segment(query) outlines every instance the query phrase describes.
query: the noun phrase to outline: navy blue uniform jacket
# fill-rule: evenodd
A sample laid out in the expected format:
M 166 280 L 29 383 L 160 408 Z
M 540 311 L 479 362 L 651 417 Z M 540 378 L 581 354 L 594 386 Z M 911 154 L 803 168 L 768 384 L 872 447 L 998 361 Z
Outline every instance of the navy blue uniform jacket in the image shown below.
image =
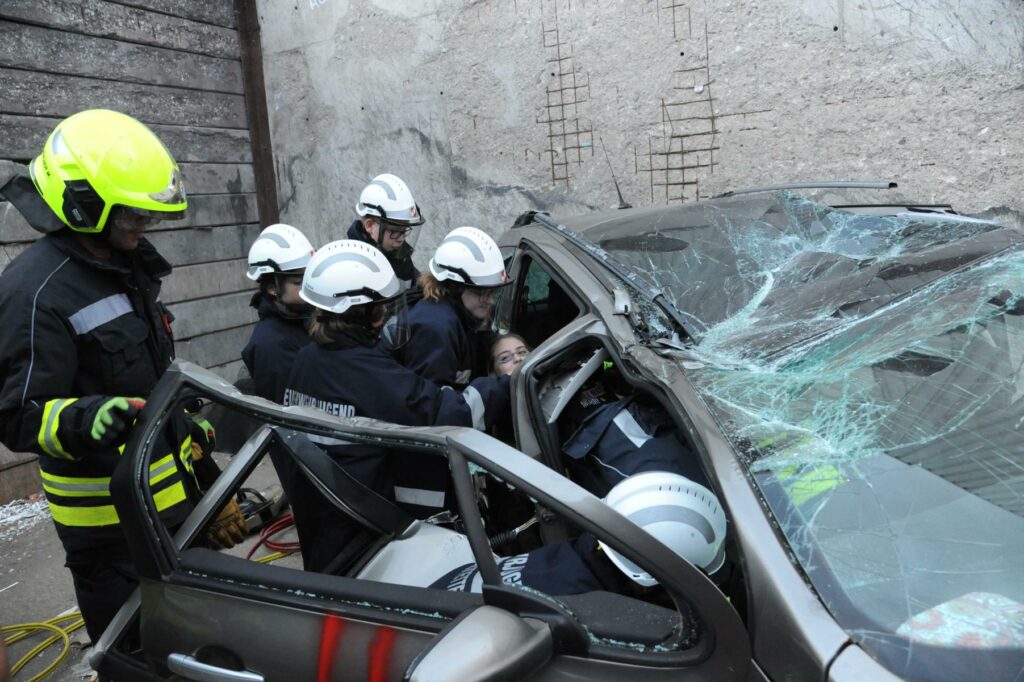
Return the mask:
M 409 340 L 399 349 L 386 348 L 397 361 L 417 374 L 435 383 L 452 386 L 468 385 L 472 377 L 485 374 L 486 356 L 490 333 L 475 331 L 476 322 L 462 306 L 449 298 L 444 298 L 440 302 L 426 299 L 419 302 L 408 311 L 406 323 L 409 331 Z
M 284 404 L 310 406 L 336 416 L 362 416 L 409 426 L 445 425 L 473 427 L 482 430 L 489 427 L 509 409 L 509 383 L 507 377 L 477 379 L 463 391 L 436 385 L 397 363 L 391 356 L 374 346 L 365 345 L 376 341 L 366 334 L 364 338 L 346 337 L 327 346 L 310 344 L 298 352 L 285 393 Z M 401 465 L 384 466 L 387 453 L 376 447 L 353 444 L 327 445 L 327 451 L 352 474 L 387 497 L 425 507 L 442 507 L 448 467 L 443 460 L 419 454 L 403 458 Z M 440 470 L 442 482 L 434 480 Z
M 649 471 L 664 471 L 679 474 L 706 487 L 708 483 L 696 455 L 680 438 L 675 424 L 661 407 L 637 403 L 633 396 L 597 407 L 590 412 L 575 433 L 564 444 L 562 450 L 574 480 L 596 496 L 603 497 L 619 482 L 632 475 Z
M 242 351 L 241 357 L 254 382 L 256 395 L 281 404 L 297 351 L 311 342 L 306 330 L 304 320 L 282 317 L 272 299 L 262 295 L 258 309 L 259 321 L 255 327 L 248 343 Z

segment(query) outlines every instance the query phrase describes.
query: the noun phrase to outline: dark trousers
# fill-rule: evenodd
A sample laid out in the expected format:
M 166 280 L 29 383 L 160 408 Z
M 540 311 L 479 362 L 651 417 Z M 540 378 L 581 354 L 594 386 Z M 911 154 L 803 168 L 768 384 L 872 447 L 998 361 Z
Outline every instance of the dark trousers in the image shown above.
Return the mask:
M 138 576 L 126 546 L 110 545 L 102 548 L 67 553 L 66 565 L 72 574 L 76 596 L 90 640 L 95 643 L 112 620 L 120 608 L 138 585 Z

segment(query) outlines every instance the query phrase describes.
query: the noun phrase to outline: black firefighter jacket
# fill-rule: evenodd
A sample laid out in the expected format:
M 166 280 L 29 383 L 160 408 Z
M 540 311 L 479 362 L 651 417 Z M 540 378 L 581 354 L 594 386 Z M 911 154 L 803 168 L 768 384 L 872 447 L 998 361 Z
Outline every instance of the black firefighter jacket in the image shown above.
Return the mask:
M 169 313 L 159 301 L 160 279 L 172 269 L 147 240 L 142 240 L 137 250 L 116 264 L 96 259 L 64 229 L 41 237 L 6 267 L 0 276 L 0 439 L 11 451 L 39 453 L 44 488 L 58 533 L 68 551 L 123 541 L 109 491 L 110 476 L 121 455 L 118 448 L 96 450 L 88 436 L 87 410 L 113 396 L 146 397 L 171 362 L 174 354 Z M 189 509 L 183 481 L 191 479 L 191 443 L 185 435 L 173 447 L 165 445 L 165 452 L 155 453 L 149 480 L 158 508 L 167 523 L 180 522 Z

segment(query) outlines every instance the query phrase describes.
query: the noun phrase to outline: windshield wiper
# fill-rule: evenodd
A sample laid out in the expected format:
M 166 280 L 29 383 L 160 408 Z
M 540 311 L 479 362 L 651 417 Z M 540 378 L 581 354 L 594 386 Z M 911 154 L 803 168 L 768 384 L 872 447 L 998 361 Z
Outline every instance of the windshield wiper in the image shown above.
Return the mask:
M 547 212 L 537 212 L 533 217 L 534 221 L 563 237 L 592 256 L 612 272 L 631 288 L 649 300 L 674 322 L 687 338 L 696 343 L 706 329 L 701 323 L 679 310 L 671 303 L 662 290 L 653 286 L 644 280 L 635 272 L 628 269 L 617 262 L 603 249 L 564 226 L 554 221 Z

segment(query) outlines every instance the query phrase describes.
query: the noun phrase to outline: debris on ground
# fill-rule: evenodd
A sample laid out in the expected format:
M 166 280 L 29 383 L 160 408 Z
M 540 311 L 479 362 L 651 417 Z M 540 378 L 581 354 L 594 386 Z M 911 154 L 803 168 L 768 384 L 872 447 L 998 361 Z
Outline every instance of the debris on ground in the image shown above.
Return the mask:
M 43 521 L 50 521 L 50 512 L 45 498 L 40 495 L 35 495 L 28 498 L 14 501 L 0 507 L 0 542 L 5 541 L 20 534 L 25 530 Z

